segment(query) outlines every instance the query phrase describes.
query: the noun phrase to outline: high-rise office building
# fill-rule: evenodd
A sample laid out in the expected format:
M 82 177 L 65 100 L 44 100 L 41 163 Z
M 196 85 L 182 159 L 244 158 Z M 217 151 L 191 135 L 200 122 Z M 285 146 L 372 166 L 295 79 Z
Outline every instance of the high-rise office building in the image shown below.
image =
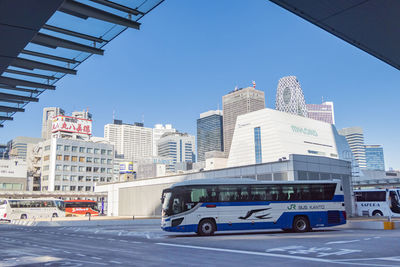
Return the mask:
M 90 120 L 92 120 L 92 115 L 88 110 L 84 110 L 82 111 L 76 111 L 72 112 L 72 117 L 83 119 Z
M 7 143 L 7 149 L 9 157 L 12 158 L 27 160 L 28 147 L 31 143 L 32 145 L 37 144 L 43 140 L 42 138 L 26 137 L 22 136 L 18 136 Z
M 184 162 L 195 162 L 195 153 L 194 155 L 195 147 L 195 137 L 190 135 L 186 133 L 181 133 L 178 132 L 174 133 L 165 133 L 159 140 L 157 144 L 158 146 L 158 155 L 162 157 L 171 158 L 173 164 Z M 172 171 L 169 166 L 167 166 L 167 171 Z
M 365 149 L 363 131 L 361 127 L 348 127 L 350 128 L 345 128 L 338 130 L 339 134 L 345 136 L 348 143 L 350 147 L 354 157 L 358 164 L 360 168 L 366 168 L 366 160 Z
M 53 118 L 60 115 L 64 115 L 65 113 L 65 111 L 60 108 L 56 107 L 48 107 L 43 109 L 42 129 L 42 131 L 41 135 L 43 139 L 48 139 L 52 137 L 52 126 Z
M 114 120 L 113 124 L 106 124 L 104 127 L 104 138 L 114 145 L 115 152 L 117 157 L 122 157 L 129 161 L 135 161 L 147 157 L 151 157 L 153 152 L 153 144 L 152 140 L 153 136 L 153 129 L 144 127 L 143 123 L 139 123 L 131 124 L 124 123 L 120 120 Z
M 230 149 L 233 136 L 235 128 L 236 120 L 238 116 L 244 114 L 259 110 L 265 108 L 265 96 L 263 91 L 257 90 L 253 87 L 246 87 L 248 88 L 237 89 L 227 94 L 222 97 L 223 111 L 223 134 L 224 150 L 226 155 L 228 157 Z
M 308 118 L 309 118 L 321 121 L 332 124 L 335 124 L 334 113 L 334 107 L 333 102 L 324 102 L 321 104 L 307 104 L 307 114 Z
M 276 96 L 276 110 L 277 110 L 300 116 L 307 117 L 307 110 L 305 101 L 302 89 L 299 82 L 295 76 L 287 76 L 281 78 L 278 83 L 277 91 Z
M 383 148 L 381 145 L 365 145 L 366 165 L 366 169 L 373 170 L 380 170 L 384 171 L 385 169 L 384 157 Z
M 197 122 L 197 161 L 205 161 L 205 153 L 211 151 L 223 151 L 223 118 L 221 110 L 213 110 L 199 114 L 201 115 Z
M 172 133 L 176 132 L 176 129 L 172 128 L 172 126 L 171 124 L 167 124 L 164 126 L 161 124 L 156 124 L 153 129 L 153 156 L 158 156 L 158 150 L 157 143 L 163 134 L 168 133 Z

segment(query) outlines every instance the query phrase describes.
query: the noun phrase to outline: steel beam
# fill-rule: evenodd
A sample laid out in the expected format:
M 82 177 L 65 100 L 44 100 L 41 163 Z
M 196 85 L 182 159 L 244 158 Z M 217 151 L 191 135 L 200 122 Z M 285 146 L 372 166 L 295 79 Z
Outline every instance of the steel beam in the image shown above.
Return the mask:
M 0 83 L 0 88 L 2 88 L 8 90 L 18 91 L 22 92 L 37 93 L 35 94 L 42 92 L 36 89 L 18 88 L 20 87 L 12 86 L 4 85 Z
M 0 99 L 18 100 L 25 101 L 34 102 L 38 102 L 39 99 L 35 97 L 31 97 L 18 95 L 13 94 L 1 93 L 0 91 Z
M 12 69 L 7 69 L 3 72 L 8 73 L 9 73 L 21 75 L 34 77 L 39 78 L 51 80 L 57 79 L 53 76 L 49 76 L 40 74 L 26 72 L 14 70 Z
M 41 62 L 17 57 L 10 65 L 16 67 L 22 68 L 30 70 L 39 69 L 64 73 L 76 75 L 77 71 L 73 69 L 66 68 L 55 65 L 44 63 Z
M 60 38 L 45 34 L 41 33 L 37 33 L 35 37 L 31 40 L 31 42 L 37 44 L 52 48 L 62 47 L 65 48 L 80 51 L 95 54 L 102 55 L 104 54 L 104 50 L 89 46 L 79 43 Z
M 119 16 L 112 13 L 107 12 L 103 10 L 95 8 L 91 6 L 80 3 L 73 0 L 65 0 L 59 9 L 59 11 L 85 19 L 91 17 L 97 19 L 124 26 L 136 29 L 140 29 L 140 23 Z
M 106 0 L 91 0 L 89 1 L 95 2 L 102 5 L 106 6 L 122 11 L 136 16 L 138 15 L 142 15 L 146 14 L 136 9 L 131 8 Z
M 69 30 L 54 26 L 45 24 L 42 28 L 48 30 L 76 37 L 83 39 L 100 43 L 105 42 L 105 40 L 97 37 L 81 33 Z
M 12 86 L 23 86 L 35 88 L 40 88 L 44 89 L 55 90 L 55 86 L 51 85 L 44 84 L 35 82 L 27 81 L 19 79 L 12 78 L 1 76 L 0 77 L 0 84 L 2 84 Z
M 0 106 L 0 112 L 23 112 L 26 111 L 22 108 L 11 107 L 5 106 Z
M 73 64 L 79 63 L 81 62 L 74 59 L 72 59 L 61 57 L 48 54 L 42 53 L 37 52 L 23 49 L 21 52 L 21 53 L 38 57 L 46 58 L 54 60 L 59 61 L 65 62 Z
M 13 117 L 1 116 L 0 117 L 0 121 L 3 121 L 7 120 L 12 121 L 13 119 Z

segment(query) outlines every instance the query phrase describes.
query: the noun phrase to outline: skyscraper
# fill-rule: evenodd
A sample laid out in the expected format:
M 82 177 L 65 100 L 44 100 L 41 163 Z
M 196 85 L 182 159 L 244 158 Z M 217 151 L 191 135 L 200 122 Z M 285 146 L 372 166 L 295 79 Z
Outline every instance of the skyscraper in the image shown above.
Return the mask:
M 114 120 L 113 124 L 106 124 L 104 127 L 104 138 L 114 145 L 115 153 L 120 156 L 127 160 L 131 161 L 135 161 L 139 159 L 147 157 L 151 157 L 153 152 L 153 141 L 152 143 L 153 132 L 152 128 L 143 127 L 143 124 L 141 123 L 130 124 L 124 123 L 120 120 Z
M 277 91 L 276 96 L 276 110 L 277 110 L 305 117 L 307 117 L 307 110 L 303 93 L 299 82 L 295 76 L 287 76 L 281 78 L 278 83 Z
M 200 117 L 197 121 L 197 161 L 205 161 L 205 153 L 211 151 L 223 151 L 223 118 L 221 110 L 212 110 L 200 114 Z
M 366 168 L 366 160 L 365 149 L 363 131 L 361 127 L 348 127 L 350 128 L 345 128 L 338 130 L 339 134 L 345 136 L 346 139 L 350 147 L 354 157 L 358 164 L 360 168 Z
M 47 139 L 51 138 L 52 134 L 52 119 L 57 116 L 66 114 L 65 113 L 63 109 L 56 107 L 49 107 L 43 109 L 42 129 L 42 131 L 41 135 L 43 139 Z
M 335 124 L 334 113 L 334 107 L 333 102 L 324 102 L 321 104 L 308 104 L 306 105 L 307 109 L 307 114 L 308 118 L 309 118 L 321 121 L 332 124 Z
M 164 126 L 161 124 L 156 124 L 153 129 L 153 156 L 158 156 L 158 150 L 157 143 L 163 134 L 170 132 L 176 132 L 176 129 L 172 128 L 172 126 L 171 124 L 167 124 Z
M 157 143 L 158 149 L 158 155 L 162 157 L 171 158 L 174 165 L 181 162 L 195 162 L 195 153 L 194 155 L 195 147 L 195 137 L 187 134 L 188 133 L 182 133 L 177 132 L 173 133 L 166 133 L 161 137 Z M 172 171 L 169 166 L 167 166 L 168 171 Z
M 228 157 L 230 149 L 236 122 L 237 116 L 259 110 L 265 108 L 265 99 L 264 92 L 256 89 L 254 87 L 250 87 L 238 89 L 235 90 L 222 97 L 223 111 L 223 133 L 224 151 Z
M 365 145 L 366 165 L 366 169 L 373 170 L 385 170 L 384 158 L 383 147 L 380 145 Z

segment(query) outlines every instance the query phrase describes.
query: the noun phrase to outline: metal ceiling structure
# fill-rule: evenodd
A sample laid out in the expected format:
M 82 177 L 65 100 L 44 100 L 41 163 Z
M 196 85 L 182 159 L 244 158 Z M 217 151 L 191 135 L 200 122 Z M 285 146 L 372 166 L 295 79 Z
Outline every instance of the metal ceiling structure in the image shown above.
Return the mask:
M 0 128 L 7 121 L 11 121 L 16 112 L 24 112 L 24 107 L 30 102 L 38 102 L 40 95 L 47 90 L 56 90 L 55 83 L 67 74 L 77 75 L 77 66 L 94 54 L 99 55 L 104 55 L 104 46 L 127 28 L 140 29 L 139 20 L 165 0 L 27 0 L 0 0 Z
M 400 46 L 400 36 L 398 33 L 398 26 L 400 23 L 400 1 L 394 0 L 269 0 L 272 2 L 312 23 L 336 36 L 396 68 L 400 70 L 400 53 L 397 51 Z

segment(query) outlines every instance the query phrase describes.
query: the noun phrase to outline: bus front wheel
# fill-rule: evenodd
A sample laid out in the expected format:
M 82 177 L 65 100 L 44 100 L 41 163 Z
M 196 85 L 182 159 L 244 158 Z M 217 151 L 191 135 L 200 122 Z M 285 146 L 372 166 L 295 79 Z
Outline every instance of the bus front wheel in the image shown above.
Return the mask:
M 293 225 L 293 231 L 298 233 L 310 231 L 310 224 L 308 218 L 304 216 L 297 216 L 294 218 Z
M 198 231 L 197 233 L 202 236 L 209 236 L 213 235 L 216 230 L 216 227 L 214 221 L 210 219 L 205 219 L 201 220 L 198 226 Z

